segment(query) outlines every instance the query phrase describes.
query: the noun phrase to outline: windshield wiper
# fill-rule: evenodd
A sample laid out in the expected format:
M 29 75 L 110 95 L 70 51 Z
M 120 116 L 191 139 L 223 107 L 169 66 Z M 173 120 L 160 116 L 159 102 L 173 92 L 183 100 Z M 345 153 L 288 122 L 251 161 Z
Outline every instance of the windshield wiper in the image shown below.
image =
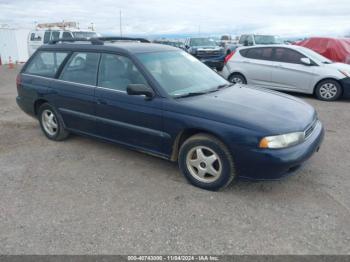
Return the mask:
M 175 95 L 174 98 L 181 98 L 195 96 L 209 93 L 207 92 L 191 92 L 187 93 L 178 95 Z
M 232 86 L 235 84 L 233 83 L 227 83 L 229 84 L 224 84 L 217 86 L 217 89 L 215 91 L 219 89 L 220 89 Z

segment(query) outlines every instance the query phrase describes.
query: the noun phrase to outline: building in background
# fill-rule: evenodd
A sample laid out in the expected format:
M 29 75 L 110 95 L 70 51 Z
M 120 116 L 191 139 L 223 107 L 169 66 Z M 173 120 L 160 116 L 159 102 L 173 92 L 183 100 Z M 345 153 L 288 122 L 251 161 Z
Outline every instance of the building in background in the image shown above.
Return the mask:
M 26 29 L 12 28 L 9 26 L 0 26 L 0 64 L 8 64 L 10 59 L 14 63 L 21 63 L 26 62 L 28 58 L 28 54 L 27 41 L 29 30 Z

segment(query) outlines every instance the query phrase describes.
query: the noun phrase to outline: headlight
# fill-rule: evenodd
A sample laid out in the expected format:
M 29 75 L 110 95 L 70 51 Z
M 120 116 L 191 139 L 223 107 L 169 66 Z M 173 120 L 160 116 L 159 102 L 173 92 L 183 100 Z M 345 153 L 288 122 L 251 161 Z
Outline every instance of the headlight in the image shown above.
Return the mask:
M 282 135 L 265 137 L 260 141 L 259 146 L 261 148 L 267 148 L 276 149 L 290 147 L 290 146 L 298 144 L 304 141 L 305 137 L 304 132 L 294 132 L 296 133 L 291 133 Z
M 339 72 L 340 72 L 347 77 L 350 77 L 350 72 L 343 70 L 339 70 Z

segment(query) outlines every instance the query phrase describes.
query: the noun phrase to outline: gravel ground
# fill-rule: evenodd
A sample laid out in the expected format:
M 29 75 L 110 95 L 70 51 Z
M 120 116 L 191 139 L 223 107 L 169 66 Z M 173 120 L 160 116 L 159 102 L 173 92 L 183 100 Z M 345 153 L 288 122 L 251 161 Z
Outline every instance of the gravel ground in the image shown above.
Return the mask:
M 56 143 L 48 140 L 42 133 L 36 120 L 24 114 L 15 103 L 16 92 L 15 78 L 17 71 L 0 66 L 0 254 L 197 254 L 201 253 L 212 254 L 350 254 L 350 126 L 349 101 L 341 101 L 332 103 L 320 102 L 309 96 L 300 97 L 316 107 L 326 129 L 326 137 L 320 152 L 314 155 L 295 175 L 276 182 L 239 182 L 220 192 L 210 192 L 195 188 L 187 183 L 174 164 L 157 158 L 91 139 L 75 136 L 63 142 Z

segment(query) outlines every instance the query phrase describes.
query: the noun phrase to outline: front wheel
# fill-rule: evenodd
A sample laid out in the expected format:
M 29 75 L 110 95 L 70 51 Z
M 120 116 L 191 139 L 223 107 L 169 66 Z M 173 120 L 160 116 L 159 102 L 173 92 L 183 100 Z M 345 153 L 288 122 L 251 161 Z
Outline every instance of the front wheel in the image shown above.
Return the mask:
M 244 76 L 240 74 L 236 73 L 235 73 L 231 75 L 230 75 L 228 79 L 231 83 L 238 84 L 247 84 L 247 82 Z
M 180 149 L 179 156 L 179 166 L 182 172 L 188 181 L 195 186 L 208 190 L 216 191 L 225 187 L 231 183 L 231 182 L 236 176 L 232 157 L 226 146 L 219 140 L 212 136 L 204 134 L 199 134 L 191 137 L 183 143 Z
M 320 82 L 316 87 L 315 92 L 316 97 L 321 100 L 326 101 L 334 101 L 338 99 L 341 96 L 342 92 L 342 88 L 340 84 L 336 81 L 331 79 L 327 80 L 325 80 Z

